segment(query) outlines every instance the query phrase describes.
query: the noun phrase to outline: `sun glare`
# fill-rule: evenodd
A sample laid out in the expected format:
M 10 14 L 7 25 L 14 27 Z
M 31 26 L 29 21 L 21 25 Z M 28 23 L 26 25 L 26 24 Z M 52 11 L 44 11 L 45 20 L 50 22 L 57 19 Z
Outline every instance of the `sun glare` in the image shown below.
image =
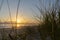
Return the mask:
M 23 26 L 19 23 L 26 23 L 27 20 L 25 20 L 22 18 L 18 18 L 17 20 L 15 19 L 11 20 L 15 23 L 18 23 L 16 24 L 18 25 L 14 24 L 15 27 L 16 25 L 18 29 L 20 27 Z
M 21 19 L 17 19 L 17 23 L 21 23 L 23 21 Z
M 17 19 L 17 27 L 20 27 L 20 24 L 18 23 L 22 23 L 22 19 Z

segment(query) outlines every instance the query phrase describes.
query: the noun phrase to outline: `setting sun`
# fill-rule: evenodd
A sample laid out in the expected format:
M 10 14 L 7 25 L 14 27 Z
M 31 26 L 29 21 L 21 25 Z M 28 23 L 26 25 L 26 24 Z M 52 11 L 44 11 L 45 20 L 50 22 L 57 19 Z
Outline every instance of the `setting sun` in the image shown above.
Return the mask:
M 20 24 L 18 23 L 22 23 L 22 19 L 17 19 L 17 27 L 20 27 Z
M 21 19 L 17 19 L 17 23 L 21 23 L 23 21 Z
M 20 27 L 21 26 L 20 23 L 23 23 L 23 19 L 21 18 L 17 18 L 17 21 L 16 19 L 12 19 L 12 22 L 17 23 L 17 25 L 15 24 L 12 26 L 16 27 L 14 26 Z

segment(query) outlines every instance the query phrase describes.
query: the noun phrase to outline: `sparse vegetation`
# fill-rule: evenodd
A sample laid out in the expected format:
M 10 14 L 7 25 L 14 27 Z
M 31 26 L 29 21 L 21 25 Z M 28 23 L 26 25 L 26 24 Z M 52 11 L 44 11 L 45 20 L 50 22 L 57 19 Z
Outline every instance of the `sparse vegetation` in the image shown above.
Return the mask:
M 48 5 L 46 6 L 43 5 L 41 9 L 40 6 L 35 5 L 35 6 L 38 10 L 40 12 L 41 16 L 38 16 L 37 13 L 33 12 L 36 14 L 34 15 L 33 15 L 38 22 L 39 25 L 35 25 L 31 26 L 30 25 L 28 26 L 24 26 L 24 27 L 20 29 L 15 29 L 17 28 L 17 24 L 18 12 L 20 0 L 17 2 L 19 2 L 17 7 L 16 20 L 16 27 L 11 29 L 10 27 L 9 29 L 7 28 L 0 29 L 1 34 L 0 35 L 2 38 L 0 40 L 60 40 L 60 7 L 59 9 L 60 5 L 59 2 L 60 4 L 60 0 L 56 0 L 54 1 L 56 2 L 51 4 L 51 2 L 47 4 L 49 4 L 49 7 Z M 11 14 L 9 6 L 8 1 L 7 1 L 9 12 L 10 20 L 12 25 L 12 23 Z M 39 0 L 40 4 L 39 5 L 45 4 L 40 2 L 43 0 Z M 1 3 L 1 5 L 2 5 L 2 4 Z M 48 6 L 48 7 L 47 8 L 47 6 Z M 1 8 L 0 7 L 0 9 L 1 9 Z M 4 27 L 4 24 L 3 25 Z M 13 28 L 13 25 L 12 26 Z M 12 31 L 11 32 L 11 30 L 12 30 Z

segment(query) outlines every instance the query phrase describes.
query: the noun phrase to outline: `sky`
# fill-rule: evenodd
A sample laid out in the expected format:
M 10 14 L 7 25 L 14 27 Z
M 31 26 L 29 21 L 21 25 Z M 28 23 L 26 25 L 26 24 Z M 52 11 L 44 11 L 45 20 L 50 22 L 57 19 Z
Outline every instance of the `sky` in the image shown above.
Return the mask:
M 35 6 L 35 5 L 42 7 L 44 6 L 40 5 L 38 4 L 40 4 L 39 1 L 40 0 L 20 0 L 19 10 L 18 15 L 19 18 L 21 18 L 30 20 L 37 21 L 35 20 L 33 15 L 34 15 L 36 14 L 34 13 L 35 11 L 40 18 L 41 15 L 39 11 Z M 2 7 L 0 11 L 0 19 L 5 21 L 8 20 L 9 20 L 9 12 L 7 4 L 7 0 L 4 0 Z M 18 0 L 8 0 L 9 4 L 9 5 L 11 12 L 12 19 L 15 19 L 16 15 L 16 11 L 18 2 Z M 48 3 L 51 2 L 49 0 L 45 0 L 44 3 L 45 6 L 48 6 Z M 1 1 L 3 0 L 0 0 L 0 4 L 1 6 Z M 55 2 L 53 1 L 51 1 L 53 3 Z M 34 12 L 33 13 L 33 11 L 34 11 Z

